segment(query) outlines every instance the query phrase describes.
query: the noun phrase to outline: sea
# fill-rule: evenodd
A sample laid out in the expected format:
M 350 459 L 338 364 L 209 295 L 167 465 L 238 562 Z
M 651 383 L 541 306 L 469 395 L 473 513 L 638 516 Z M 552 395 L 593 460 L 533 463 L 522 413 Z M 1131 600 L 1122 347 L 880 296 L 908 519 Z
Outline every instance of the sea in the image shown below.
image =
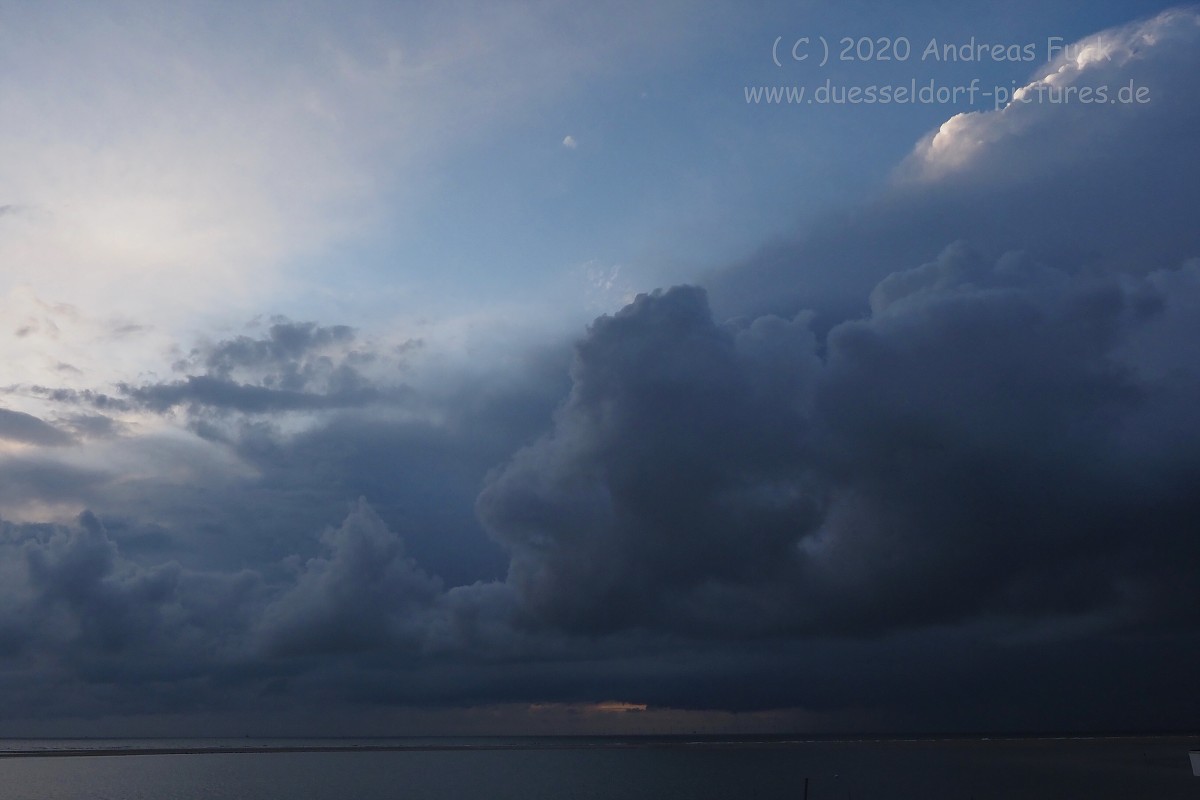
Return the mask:
M 815 739 L 780 737 L 535 737 L 338 739 L 0 739 L 0 800 L 134 800 L 250 798 L 257 800 L 465 800 L 755 800 L 989 800 L 995 798 L 1108 800 L 1200 798 L 1200 777 L 1193 777 L 1187 751 L 1200 747 L 1200 736 L 1128 737 L 961 737 Z

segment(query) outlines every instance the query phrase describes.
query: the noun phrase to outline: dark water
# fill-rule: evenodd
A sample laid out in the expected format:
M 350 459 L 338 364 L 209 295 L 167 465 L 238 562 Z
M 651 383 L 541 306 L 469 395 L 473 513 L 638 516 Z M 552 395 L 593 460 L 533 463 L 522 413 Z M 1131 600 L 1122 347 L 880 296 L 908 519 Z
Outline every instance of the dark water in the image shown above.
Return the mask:
M 655 740 L 617 743 L 597 740 L 598 747 L 576 747 L 578 740 L 409 740 L 340 742 L 351 745 L 453 746 L 465 749 L 374 752 L 268 752 L 240 754 L 25 757 L 0 759 L 0 798 L 7 800 L 255 798 L 259 800 L 381 799 L 385 798 L 535 800 L 622 798 L 630 800 L 802 799 L 807 776 L 810 800 L 930 800 L 936 798 L 1090 798 L 1200 798 L 1200 778 L 1192 777 L 1186 750 L 1200 746 L 1195 738 L 1150 739 L 891 741 L 699 744 Z M 263 742 L 194 740 L 116 741 L 0 741 L 0 751 L 37 750 L 242 747 L 329 744 L 315 741 Z M 498 744 L 514 749 L 479 749 Z

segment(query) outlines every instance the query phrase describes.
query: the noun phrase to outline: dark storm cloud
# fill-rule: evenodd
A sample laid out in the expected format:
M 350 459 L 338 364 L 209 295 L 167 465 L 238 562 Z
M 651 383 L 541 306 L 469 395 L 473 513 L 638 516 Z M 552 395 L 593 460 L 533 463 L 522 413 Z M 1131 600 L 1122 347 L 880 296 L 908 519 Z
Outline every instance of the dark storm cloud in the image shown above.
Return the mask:
M 1200 160 L 1194 157 L 1194 132 L 1200 124 L 1200 98 L 1191 76 L 1200 66 L 1200 13 L 1192 6 L 1098 34 L 1108 51 L 1083 63 L 1067 58 L 1037 65 L 1030 79 L 1037 80 L 1027 102 L 1015 102 L 998 112 L 984 109 L 954 116 L 922 140 L 898 170 L 890 187 L 858 208 L 840 210 L 791 239 L 764 246 L 758 253 L 706 280 L 719 316 L 772 312 L 788 316 L 805 307 L 820 311 L 822 329 L 864 311 L 863 301 L 874 285 L 899 267 L 931 260 L 944 245 L 962 238 L 991 253 L 1020 250 L 1063 269 L 1145 273 L 1175 266 L 1200 252 L 1200 226 L 1195 224 L 1194 209 L 1200 205 Z M 1062 102 L 1064 86 L 1073 91 L 1105 87 L 1115 101 L 1118 88 L 1130 84 L 1150 90 L 1149 103 L 1098 103 Z
M 421 639 L 421 631 L 404 629 L 415 621 L 419 626 L 423 612 L 442 591 L 441 582 L 424 574 L 404 552 L 403 541 L 361 500 L 338 528 L 329 528 L 322 537 L 325 554 L 295 564 L 296 584 L 271 604 L 264 614 L 262 635 L 269 651 L 286 654 L 358 651 L 384 647 L 399 638 Z
M 62 446 L 71 444 L 73 440 L 69 434 L 32 415 L 7 409 L 0 408 L 0 439 L 42 446 Z
M 929 264 L 890 276 L 872 293 L 873 316 L 836 325 L 828 334 L 822 359 L 803 318 L 717 325 L 698 289 L 684 287 L 640 298 L 617 315 L 599 320 L 578 348 L 573 390 L 550 435 L 520 453 L 488 483 L 478 502 L 484 523 L 513 554 L 509 580 L 536 619 L 580 632 L 649 626 L 715 636 L 787 631 L 844 635 L 1002 617 L 1089 617 L 1101 628 L 1194 624 L 1200 612 L 1190 579 L 1200 572 L 1200 508 L 1190 488 L 1200 477 L 1200 424 L 1185 409 L 1200 377 L 1191 342 L 1164 338 L 1190 322 L 1200 290 L 1200 267 L 1138 278 L 1075 278 L 1012 253 L 991 264 L 959 244 Z M 1149 342 L 1164 364 L 1149 376 L 1126 353 L 1138 341 Z
M 447 582 L 413 554 L 435 518 L 418 513 L 422 467 L 441 481 L 436 452 L 455 465 L 474 451 L 479 463 L 458 477 L 464 495 L 514 442 L 484 435 L 551 391 L 456 405 L 458 433 L 341 417 L 295 437 L 250 424 L 224 443 L 257 468 L 257 486 L 224 487 L 202 469 L 195 474 L 223 506 L 222 541 L 265 536 L 266 550 L 230 550 L 255 568 L 186 566 L 170 553 L 182 520 L 166 487 L 148 484 L 116 504 L 172 520 L 165 549 L 146 540 L 134 519 L 83 517 L 73 526 L 6 525 L 5 613 L 0 616 L 0 646 L 12 664 L 57 663 L 58 701 L 45 694 L 44 712 L 97 701 L 94 686 L 108 686 L 137 710 L 193 709 L 197 703 L 249 708 L 289 702 L 442 704 L 621 699 L 662 705 L 747 710 L 794 704 L 821 711 L 869 706 L 882 726 L 1051 726 L 1064 717 L 1097 727 L 1150 719 L 1138 703 L 1164 701 L 1159 691 L 1092 709 L 1091 693 L 1133 679 L 1141 656 L 1194 664 L 1199 507 L 1191 497 L 1199 473 L 1200 431 L 1190 410 L 1200 375 L 1192 349 L 1200 304 L 1200 265 L 1127 277 L 1074 276 L 1013 253 L 993 260 L 956 244 L 931 263 L 893 273 L 871 295 L 872 314 L 815 336 L 808 316 L 715 322 L 702 290 L 689 286 L 642 297 L 612 317 L 601 317 L 577 345 L 570 392 L 548 431 L 492 474 L 478 500 L 480 516 L 511 557 L 507 580 Z M 319 532 L 313 516 L 369 474 L 394 525 L 360 501 Z M 314 501 L 332 474 L 341 482 Z M 1029 691 L 1044 700 L 1016 704 Z M 1076 680 L 1091 664 L 1095 679 Z
M 115 573 L 117 551 L 94 515 L 86 513 L 80 517 L 78 527 L 57 531 L 23 545 L 34 604 L 53 618 L 58 616 L 62 626 L 57 635 L 77 638 L 82 645 L 108 651 L 125 649 L 152 635 L 161 623 L 160 606 L 174 597 L 178 584 L 178 565 L 168 564 L 124 574 Z
M 814 338 L 802 321 L 762 319 L 737 332 L 714 324 L 701 289 L 683 287 L 662 295 L 642 296 L 612 318 L 601 318 L 578 348 L 572 395 L 558 414 L 554 434 L 522 452 L 487 486 L 478 503 L 482 518 L 513 554 L 510 577 L 536 613 L 572 627 L 604 630 L 654 622 L 673 602 L 715 602 L 723 590 L 736 595 L 740 587 L 769 583 L 788 567 L 797 527 L 811 525 L 817 517 L 816 498 L 804 489 L 807 468 L 803 455 L 807 430 L 804 406 L 818 368 Z
M 48 655 L 83 660 L 136 653 L 181 668 L 194 656 L 193 647 L 211 653 L 235 644 L 223 636 L 234 629 L 259 581 L 251 572 L 210 575 L 186 571 L 173 561 L 144 566 L 125 559 L 99 519 L 87 511 L 72 525 L 0 523 L 0 543 L 6 571 L 5 611 L 11 651 L 28 651 L 33 658 Z
M 263 333 L 202 344 L 176 365 L 178 380 L 121 387 L 122 394 L 42 387 L 11 388 L 92 416 L 56 416 L 104 457 L 67 464 L 77 448 L 6 454 L 0 465 L 4 509 L 91 508 L 73 523 L 0 525 L 0 710 L 35 715 L 239 708 L 248 713 L 302 703 L 451 704 L 611 699 L 688 708 L 866 710 L 881 728 L 1038 728 L 1191 725 L 1200 706 L 1176 689 L 1199 668 L 1200 422 L 1200 274 L 1194 138 L 1194 13 L 1113 34 L 1138 54 L 1089 66 L 1088 80 L 1136 78 L 1155 88 L 1153 107 L 1088 109 L 1045 105 L 959 119 L 919 146 L 886 197 L 717 281 L 711 296 L 694 285 L 648 294 L 592 324 L 572 353 L 538 353 L 510 373 L 403 389 L 395 372 L 419 345 L 380 349 L 344 327 L 274 320 Z M 146 410 L 180 419 L 195 436 L 138 435 L 104 420 Z M 55 430 L 46 421 L 19 417 L 12 430 Z
M 117 701 L 125 713 L 246 707 L 276 696 L 295 698 L 311 691 L 332 699 L 353 700 L 355 683 L 383 670 L 416 669 L 421 681 L 437 684 L 442 669 L 433 663 L 422 667 L 421 654 L 459 654 L 471 662 L 470 652 L 485 647 L 493 656 L 506 654 L 516 639 L 506 622 L 512 594 L 499 584 L 459 587 L 449 591 L 405 556 L 403 542 L 360 500 L 339 525 L 327 529 L 321 537 L 321 553 L 309 559 L 288 555 L 270 577 L 256 570 L 201 571 L 187 568 L 174 561 L 132 556 L 110 534 L 109 527 L 88 511 L 69 524 L 0 523 L 0 655 L 7 660 L 0 686 L 22 686 L 22 692 L 3 692 L 0 708 L 6 715 L 53 716 L 110 711 Z M 473 676 L 472 684 L 486 685 L 486 669 Z
M 1173 620 L 1194 622 L 1200 607 L 1185 586 L 1200 568 L 1200 553 L 1190 532 L 1200 521 L 1200 508 L 1183 487 L 1200 477 L 1193 449 L 1200 440 L 1200 425 L 1178 407 L 1200 374 L 1188 343 L 1160 340 L 1155 348 L 1173 363 L 1170 375 L 1142 375 L 1123 349 L 1188 315 L 1200 286 L 1195 266 L 1138 279 L 1071 278 L 1009 255 L 988 269 L 974 255 L 951 249 L 934 263 L 901 280 L 885 282 L 873 298 L 877 311 L 869 321 L 844 323 L 829 334 L 827 376 L 815 403 L 830 489 L 825 520 L 807 553 L 806 582 L 819 588 L 825 623 L 879 626 L 962 621 L 991 614 L 1036 617 L 1099 615 L 1115 626 L 1153 626 Z M 1187 288 L 1178 295 L 1162 291 L 1163 285 L 1181 279 Z

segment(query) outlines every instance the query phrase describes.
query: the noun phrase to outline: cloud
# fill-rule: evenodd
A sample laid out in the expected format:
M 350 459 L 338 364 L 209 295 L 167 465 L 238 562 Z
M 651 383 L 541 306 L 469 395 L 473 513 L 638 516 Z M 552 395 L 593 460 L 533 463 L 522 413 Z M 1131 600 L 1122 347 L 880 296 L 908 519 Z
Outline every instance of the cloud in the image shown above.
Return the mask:
M 1017 157 L 1021 172 L 1051 161 L 1057 169 L 1077 160 L 1094 161 L 1097 147 L 1129 149 L 1132 139 L 1127 128 L 1147 128 L 1147 116 L 1159 123 L 1161 113 L 1179 114 L 1181 84 L 1167 71 L 1170 63 L 1186 63 L 1195 58 L 1195 45 L 1200 36 L 1200 13 L 1194 8 L 1171 9 L 1146 20 L 1104 31 L 1073 44 L 1041 67 L 1032 82 L 1013 90 L 1005 105 L 997 111 L 958 113 L 922 140 L 899 171 L 906 179 L 920 181 L 943 180 L 957 173 L 995 172 L 995 167 L 983 163 L 1005 152 Z M 1065 136 L 1087 137 L 1089 147 L 1070 149 L 1063 147 Z M 1102 90 L 1104 95 L 1083 94 L 1083 90 Z M 1041 146 L 1032 149 L 1021 145 L 1035 142 Z M 1104 104 L 1127 106 L 1114 109 L 1103 108 Z
M 63 422 L 79 436 L 91 439 L 103 439 L 116 437 L 126 431 L 126 427 L 120 422 L 102 414 L 74 414 L 67 417 Z
M 495 474 L 479 498 L 480 517 L 512 556 L 509 581 L 538 620 L 575 632 L 652 628 L 718 637 L 777 632 L 843 635 L 1001 619 L 1076 618 L 1080 625 L 1108 630 L 1192 624 L 1200 609 L 1184 586 L 1200 568 L 1200 554 L 1189 533 L 1200 520 L 1187 486 L 1199 476 L 1188 450 L 1200 442 L 1200 429 L 1179 405 L 1200 379 L 1187 343 L 1161 336 L 1190 315 L 1200 291 L 1196 265 L 1142 277 L 1075 277 L 1012 253 L 992 262 L 957 244 L 932 263 L 888 276 L 872 294 L 873 315 L 834 326 L 820 346 L 805 317 L 716 324 L 699 289 L 684 287 L 641 297 L 618 314 L 598 320 L 578 349 L 571 396 L 556 416 L 555 429 Z M 1170 367 L 1139 375 L 1130 347 L 1149 338 Z
M 255 338 L 244 335 L 195 348 L 190 355 L 174 364 L 175 371 L 200 372 L 179 380 L 143 385 L 118 384 L 119 391 L 134 404 L 160 413 L 185 404 L 195 411 L 237 411 L 253 414 L 286 411 L 313 411 L 371 405 L 397 393 L 398 388 L 386 389 L 373 385 L 359 370 L 377 360 L 374 352 L 356 347 L 355 331 L 347 326 L 322 327 L 312 323 L 296 323 L 277 317 L 262 338 Z
M 238 564 L 274 562 L 282 551 L 312 558 L 316 542 L 298 548 L 293 537 L 339 523 L 349 497 L 367 496 L 388 525 L 405 531 L 413 556 L 455 585 L 502 576 L 506 562 L 502 550 L 487 540 L 473 514 L 473 501 L 486 471 L 540 431 L 569 383 L 564 371 L 570 349 L 555 343 L 528 353 L 509 354 L 492 369 L 475 374 L 445 368 L 428 349 L 360 335 L 351 328 L 273 319 L 242 334 L 200 342 L 176 356 L 173 379 L 101 389 L 19 385 L 4 388 L 7 397 L 37 405 L 53 424 L 80 437 L 79 447 L 53 449 L 24 446 L 0 462 L 0 506 L 8 519 L 64 522 L 88 508 L 101 517 L 120 540 L 158 536 L 161 550 L 196 568 L 221 569 Z
M 62 446 L 71 444 L 73 440 L 70 435 L 38 418 L 26 413 L 0 408 L 0 439 L 28 444 L 44 446 Z
M 130 411 L 133 406 L 128 401 L 89 389 L 76 390 L 76 389 L 35 385 L 31 386 L 18 386 L 6 387 L 0 391 L 8 395 L 25 394 L 57 404 L 66 405 L 81 405 L 101 410 L 109 410 L 115 412 Z
M 566 135 L 562 141 L 562 145 L 565 149 L 572 150 L 576 149 L 578 147 L 578 143 L 576 139 L 570 135 Z
M 4 716 L 159 712 L 218 706 L 252 714 L 296 707 L 525 703 L 744 710 L 790 707 L 883 728 L 1189 725 L 1198 710 L 1173 689 L 1198 661 L 1197 543 L 1200 428 L 1193 407 L 1200 388 L 1200 243 L 1187 216 L 1195 198 L 1194 13 L 1180 12 L 1113 33 L 1130 57 L 1053 66 L 1056 81 L 1145 79 L 1156 99 L 1142 109 L 1020 105 L 959 120 L 919 145 L 883 197 L 797 242 L 783 244 L 711 282 L 640 295 L 619 311 L 596 319 L 569 354 L 552 346 L 467 374 L 438 366 L 427 348 L 401 347 L 345 326 L 272 319 L 264 326 L 173 352 L 164 371 L 107 384 L 79 357 L 80 374 L 52 371 L 58 381 L 17 379 L 4 396 L 48 410 L 0 413 L 0 433 L 15 446 L 0 458 L 0 656 Z M 28 340 L 71 328 L 111 336 L 130 321 L 30 301 Z
M 257 580 L 247 573 L 209 575 L 184 570 L 175 561 L 143 566 L 124 558 L 103 524 L 91 513 L 83 513 L 72 525 L 18 524 L 0 521 L 0 541 L 6 577 L 6 613 L 10 655 L 59 658 L 79 656 L 85 664 L 91 659 L 128 658 L 135 652 L 171 671 L 184 672 L 194 668 L 187 663 L 203 651 L 206 659 L 234 643 L 224 637 L 236 628 Z M 130 663 L 130 674 L 138 670 Z
M 301 389 L 311 381 L 312 373 L 319 365 L 309 360 L 312 356 L 320 357 L 324 351 L 344 349 L 355 341 L 354 329 L 343 325 L 324 327 L 311 323 L 295 323 L 285 319 L 276 319 L 269 328 L 266 336 L 258 339 L 242 336 L 215 344 L 203 352 L 193 351 L 193 360 L 200 359 L 212 374 L 224 378 L 240 370 L 266 370 L 270 376 L 266 381 L 270 384 L 279 383 L 284 389 Z
M 420 622 L 420 614 L 441 591 L 441 582 L 424 574 L 405 554 L 401 538 L 390 531 L 364 501 L 360 500 L 339 527 L 327 529 L 320 539 L 327 554 L 296 564 L 297 576 L 295 585 L 268 606 L 264 614 L 262 635 L 270 652 L 285 654 L 357 651 L 387 646 L 404 635 L 404 628 Z M 419 638 L 419 631 L 408 634 Z
M 314 410 L 360 406 L 374 402 L 379 394 L 371 389 L 347 390 L 324 394 L 316 394 L 235 383 L 206 376 L 193 376 L 183 380 L 147 386 L 121 386 L 123 393 L 135 402 L 155 411 L 165 411 L 177 405 L 185 404 L 216 409 L 228 409 L 251 413 L 262 413 L 275 411 Z
M 817 367 L 815 340 L 802 321 L 760 320 L 738 334 L 713 323 L 702 290 L 684 287 L 663 294 L 643 295 L 613 317 L 601 317 L 578 348 L 571 396 L 556 418 L 555 432 L 520 453 L 486 487 L 477 504 L 484 523 L 512 553 L 510 579 L 535 614 L 573 628 L 605 630 L 655 622 L 675 602 L 703 602 L 706 595 L 768 579 L 787 559 L 796 523 L 816 513 L 804 491 L 800 463 L 805 424 L 800 412 Z
M 1111 60 L 1061 58 L 1038 67 L 1030 84 L 1117 89 L 1130 83 L 1149 88 L 1151 101 L 1145 104 L 1054 102 L 1031 91 L 1028 102 L 1014 102 L 999 110 L 958 114 L 921 140 L 896 171 L 889 186 L 860 207 L 840 210 L 787 240 L 773 243 L 706 280 L 718 315 L 792 314 L 807 307 L 818 311 L 821 329 L 866 311 L 864 301 L 875 285 L 898 268 L 928 262 L 947 244 L 963 239 L 989 254 L 1018 250 L 1065 271 L 1136 272 L 1170 269 L 1200 253 L 1200 235 L 1185 211 L 1200 203 L 1200 162 L 1192 156 L 1188 131 L 1200 123 L 1200 95 L 1186 77 L 1200 65 L 1200 11 L 1185 8 L 1096 34 L 1083 42 L 1101 40 L 1113 49 Z

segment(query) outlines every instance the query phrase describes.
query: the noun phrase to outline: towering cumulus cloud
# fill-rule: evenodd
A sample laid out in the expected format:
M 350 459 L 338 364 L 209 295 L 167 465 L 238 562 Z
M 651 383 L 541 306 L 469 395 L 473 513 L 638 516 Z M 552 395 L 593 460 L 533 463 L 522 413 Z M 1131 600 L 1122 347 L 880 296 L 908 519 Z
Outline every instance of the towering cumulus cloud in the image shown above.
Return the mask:
M 604 630 L 639 624 L 691 625 L 704 620 L 739 617 L 738 607 L 761 601 L 757 589 L 791 570 L 797 539 L 814 525 L 819 498 L 808 486 L 808 408 L 817 371 L 816 341 L 803 322 L 764 317 L 740 330 L 714 323 L 702 289 L 684 287 L 641 297 L 613 317 L 600 318 L 578 348 L 571 396 L 558 412 L 553 433 L 518 454 L 490 483 L 479 499 L 481 517 L 513 554 L 509 579 L 537 616 L 572 628 Z
M 264 615 L 264 637 L 269 649 L 285 653 L 366 650 L 406 636 L 405 627 L 414 621 L 422 623 L 422 612 L 441 591 L 440 582 L 423 574 L 403 553 L 403 541 L 361 500 L 338 528 L 329 528 L 321 538 L 328 554 L 297 565 L 296 583 L 267 608 Z
M 1200 292 L 1200 269 L 1195 264 L 1138 278 L 1072 276 L 1011 252 L 993 263 L 956 244 L 929 264 L 890 276 L 874 289 L 870 318 L 842 323 L 829 332 L 822 355 L 803 317 L 717 325 L 698 289 L 682 288 L 640 298 L 616 316 L 599 320 L 578 349 L 572 392 L 549 435 L 516 455 L 481 494 L 482 518 L 514 555 L 509 580 L 537 617 L 577 632 L 641 625 L 723 636 L 759 632 L 859 633 L 994 618 L 1070 618 L 1074 624 L 1120 629 L 1195 620 L 1199 608 L 1188 578 L 1200 571 L 1200 548 L 1193 533 L 1200 519 L 1190 488 L 1200 476 L 1200 427 L 1186 406 L 1200 379 L 1192 343 Z

